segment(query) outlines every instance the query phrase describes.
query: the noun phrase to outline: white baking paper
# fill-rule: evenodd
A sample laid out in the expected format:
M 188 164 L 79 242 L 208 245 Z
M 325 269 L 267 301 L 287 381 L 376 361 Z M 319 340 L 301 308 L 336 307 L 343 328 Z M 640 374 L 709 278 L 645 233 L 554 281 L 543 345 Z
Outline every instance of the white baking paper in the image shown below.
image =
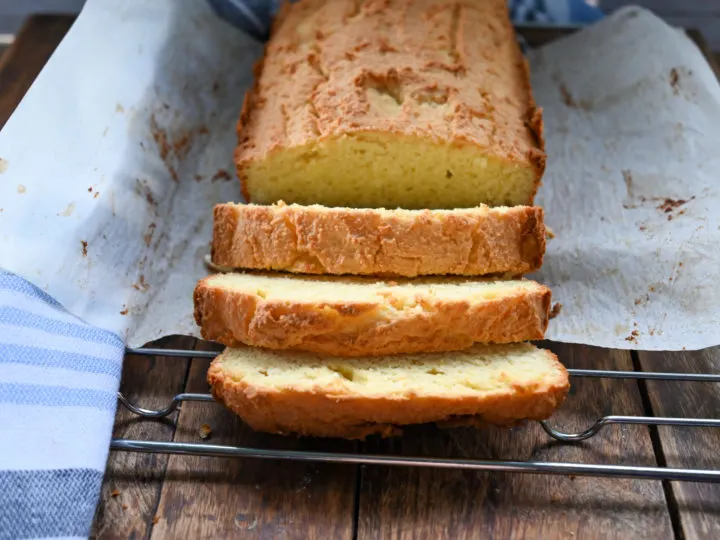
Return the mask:
M 35 282 L 80 318 L 125 336 L 132 347 L 168 334 L 197 334 L 192 318 L 192 291 L 197 280 L 205 275 L 214 203 L 241 199 L 232 166 L 236 117 L 262 46 L 217 18 L 203 0 L 91 0 L 0 135 L 0 266 Z M 696 349 L 720 343 L 720 288 L 715 286 L 720 260 L 720 86 L 701 54 L 687 38 L 646 11 L 634 8 L 623 10 L 595 27 L 531 53 L 535 98 L 545 108 L 548 166 L 539 201 L 556 236 L 549 243 L 545 266 L 536 277 L 551 286 L 563 309 L 550 325 L 549 339 L 619 348 L 662 349 Z

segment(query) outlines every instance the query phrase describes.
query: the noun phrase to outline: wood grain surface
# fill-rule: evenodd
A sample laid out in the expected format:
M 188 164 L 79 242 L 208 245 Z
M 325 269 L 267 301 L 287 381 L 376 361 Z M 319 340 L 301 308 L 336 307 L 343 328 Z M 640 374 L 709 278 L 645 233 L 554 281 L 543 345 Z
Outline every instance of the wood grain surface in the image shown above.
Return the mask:
M 95 538 L 147 538 L 152 527 L 161 489 L 169 459 L 168 455 L 125 452 L 112 452 L 109 458 L 92 534 Z M 120 391 L 134 403 L 144 408 L 157 409 L 167 406 L 175 395 L 183 391 L 188 370 L 189 359 L 165 357 L 152 357 L 127 355 L 123 367 L 123 376 Z M 115 438 L 167 441 L 173 440 L 177 412 L 163 420 L 142 420 L 122 406 L 118 406 L 113 434 Z M 196 343 L 196 339 L 184 337 L 165 338 L 151 345 L 166 348 L 193 349 Z
M 683 534 L 686 539 L 698 539 L 720 538 L 720 484 L 672 482 L 670 487 L 672 510 L 677 513 Z M 647 388 L 652 411 L 655 416 L 717 418 L 720 410 L 720 384 L 714 383 L 647 381 Z M 717 469 L 720 446 L 720 430 L 711 428 L 658 427 L 657 431 L 661 449 L 660 461 L 671 467 Z M 701 351 L 681 352 L 638 353 L 643 371 L 662 371 L 688 373 L 720 373 L 720 347 Z
M 358 538 L 458 538 L 513 538 L 517 539 L 558 538 L 671 538 L 672 529 L 661 484 L 657 482 L 560 476 L 549 476 L 424 469 L 390 469 L 367 467 L 362 470 L 359 505 Z M 583 444 L 565 445 L 554 443 L 535 423 L 516 430 L 492 429 L 483 430 L 461 429 L 445 431 L 423 427 L 411 430 L 403 439 L 367 443 L 368 450 L 408 455 L 421 455 L 475 458 L 581 462 L 612 464 L 656 465 L 648 429 L 641 426 L 613 426 Z M 573 379 L 570 398 L 553 418 L 553 425 L 566 431 L 581 431 L 605 414 L 643 414 L 642 401 L 635 380 Z M 589 347 L 552 344 L 552 348 L 567 367 L 580 368 L 633 370 L 630 353 Z
M 0 58 L 0 128 L 3 127 L 55 49 L 69 29 L 74 21 L 74 17 L 58 15 L 42 15 L 30 17 L 20 30 L 13 44 Z
M 151 538 L 238 538 L 251 537 L 281 539 L 304 538 L 350 539 L 353 535 L 353 516 L 357 468 L 353 465 L 312 464 L 258 460 L 215 459 L 187 456 L 171 456 Z M 184 442 L 202 442 L 198 431 L 205 423 L 212 432 L 208 442 L 262 448 L 319 450 L 346 452 L 354 450 L 355 444 L 347 441 L 312 441 L 255 433 L 231 413 L 215 403 L 190 403 L 183 406 L 178 422 L 174 440 Z M 209 360 L 193 359 L 186 388 L 186 392 L 208 392 L 206 375 Z M 214 344 L 205 344 L 206 349 L 213 350 Z

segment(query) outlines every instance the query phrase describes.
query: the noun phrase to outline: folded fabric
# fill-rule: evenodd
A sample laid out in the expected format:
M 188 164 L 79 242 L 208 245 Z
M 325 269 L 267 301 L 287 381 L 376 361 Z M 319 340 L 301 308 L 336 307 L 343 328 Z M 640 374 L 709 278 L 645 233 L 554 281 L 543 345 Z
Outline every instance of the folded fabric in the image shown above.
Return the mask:
M 88 537 L 100 492 L 114 420 L 124 349 L 123 340 L 115 334 L 89 326 L 68 312 L 47 294 L 16 275 L 0 270 L 0 442 L 0 539 L 71 537 Z
M 508 0 L 511 17 L 515 22 L 555 24 L 585 24 L 597 21 L 603 17 L 603 12 L 590 0 Z M 207 0 L 218 14 L 232 24 L 259 40 L 267 39 L 272 16 L 283 0 Z

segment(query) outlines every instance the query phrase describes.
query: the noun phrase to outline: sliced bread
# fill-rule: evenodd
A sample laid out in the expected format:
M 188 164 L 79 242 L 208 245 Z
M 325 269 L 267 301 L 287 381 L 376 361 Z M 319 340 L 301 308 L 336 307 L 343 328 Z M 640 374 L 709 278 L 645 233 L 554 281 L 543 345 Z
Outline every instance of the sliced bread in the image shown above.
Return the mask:
M 269 205 L 222 204 L 215 207 L 212 262 L 220 267 L 287 271 L 312 274 L 394 275 L 407 277 L 448 274 L 472 276 L 495 274 L 521 275 L 540 269 L 545 251 L 545 231 L 542 208 L 525 206 L 491 208 L 485 205 L 476 208 L 451 210 L 402 210 L 333 208 L 316 205 L 306 206 L 281 204 Z
M 568 373 L 552 353 L 527 344 L 477 345 L 462 352 L 418 354 L 407 356 L 369 357 L 345 359 L 303 352 L 266 350 L 244 347 L 225 350 L 211 365 L 207 376 L 214 396 L 237 414 L 255 430 L 326 437 L 363 438 L 376 432 L 385 436 L 399 434 L 398 426 L 434 422 L 450 425 L 467 422 L 511 425 L 523 419 L 538 420 L 548 418 L 563 401 L 569 388 Z
M 297 349 L 348 357 L 466 349 L 474 343 L 509 343 L 543 338 L 548 322 L 551 294 L 548 288 L 530 280 L 500 281 L 460 278 L 418 278 L 414 280 L 381 281 L 374 278 L 302 276 L 275 274 L 232 273 L 214 275 L 199 281 L 194 293 L 195 319 L 204 337 L 231 346 L 242 344 L 278 349 Z

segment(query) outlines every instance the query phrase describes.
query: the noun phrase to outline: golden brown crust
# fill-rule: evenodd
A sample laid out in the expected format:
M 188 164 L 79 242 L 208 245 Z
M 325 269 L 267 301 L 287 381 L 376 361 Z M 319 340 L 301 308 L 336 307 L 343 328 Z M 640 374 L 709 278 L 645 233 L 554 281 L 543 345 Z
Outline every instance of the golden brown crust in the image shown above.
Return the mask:
M 542 339 L 547 328 L 552 293 L 547 287 L 537 284 L 531 288 L 516 287 L 493 298 L 474 301 L 463 300 L 443 300 L 431 295 L 416 298 L 417 304 L 410 309 L 394 309 L 392 291 L 370 297 L 365 301 L 303 302 L 265 298 L 262 291 L 234 289 L 217 285 L 212 277 L 199 281 L 194 293 L 194 316 L 203 337 L 231 347 L 243 344 L 274 349 L 293 349 L 325 353 L 341 357 L 394 355 L 416 352 L 451 351 L 469 348 L 475 343 L 510 343 Z
M 315 141 L 361 132 L 380 132 L 427 139 L 456 145 L 471 144 L 502 160 L 531 166 L 536 175 L 536 190 L 545 167 L 542 113 L 533 100 L 527 64 L 518 46 L 504 0 L 448 3 L 441 0 L 378 0 L 361 5 L 355 0 L 305 0 L 284 7 L 281 18 L 276 22 L 253 88 L 249 90 L 238 127 L 239 144 L 234 156 L 246 199 L 250 201 L 245 170 L 251 163 L 264 159 L 269 153 Z M 396 99 L 401 113 L 390 117 L 377 114 L 367 98 L 369 87 Z
M 254 386 L 242 378 L 238 379 L 224 369 L 221 358 L 215 359 L 208 372 L 208 380 L 214 397 L 238 415 L 255 430 L 283 434 L 293 433 L 321 437 L 339 437 L 351 439 L 363 439 L 369 435 L 395 436 L 401 433 L 400 426 L 433 422 L 443 426 L 495 424 L 502 426 L 511 426 L 522 420 L 542 420 L 548 418 L 563 403 L 569 388 L 568 373 L 550 351 L 543 351 L 555 366 L 554 374 L 528 385 L 508 384 L 504 391 L 472 396 L 365 396 L 339 392 L 336 387 L 330 388 L 317 387 L 312 390 L 284 390 Z
M 449 274 L 471 276 L 498 274 L 521 275 L 541 268 L 545 248 L 545 229 L 542 209 L 538 207 L 489 208 L 485 206 L 473 209 L 448 211 L 421 211 L 330 208 L 319 206 L 285 205 L 281 203 L 271 206 L 223 204 L 215 206 L 212 262 L 219 267 L 274 270 L 313 274 L 395 275 L 408 277 Z

